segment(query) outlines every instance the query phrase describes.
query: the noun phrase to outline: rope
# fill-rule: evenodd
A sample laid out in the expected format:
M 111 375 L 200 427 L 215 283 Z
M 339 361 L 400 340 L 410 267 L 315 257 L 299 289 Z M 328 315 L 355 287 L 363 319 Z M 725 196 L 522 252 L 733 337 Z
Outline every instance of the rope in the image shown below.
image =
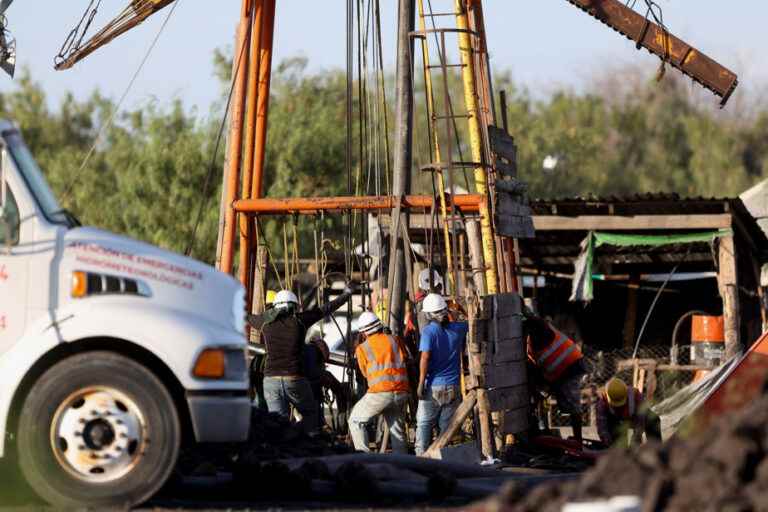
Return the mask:
M 659 69 L 657 72 L 656 80 L 659 81 L 664 77 L 666 69 L 666 62 L 670 57 L 669 39 L 670 35 L 663 20 L 663 8 L 653 0 L 643 0 L 647 8 L 645 16 L 646 20 L 652 18 L 661 27 L 664 46 L 664 56 L 661 61 Z M 628 0 L 625 4 L 633 10 L 638 0 Z
M 270 249 L 268 245 L 264 244 L 270 264 L 277 279 L 280 289 L 286 289 L 282 280 L 281 279 L 279 270 L 276 265 L 274 258 Z M 263 227 L 261 223 L 259 218 L 257 216 L 256 221 L 256 227 L 259 233 L 260 240 L 267 240 L 264 234 Z
M 129 82 L 120 99 L 108 118 L 107 122 L 101 126 L 93 143 L 77 171 L 73 174 L 69 185 L 62 197 L 62 203 L 66 203 L 70 195 L 82 172 L 85 168 L 99 143 L 102 137 L 112 126 L 116 116 L 157 44 L 162 34 L 176 10 L 177 7 L 181 4 L 181 0 L 177 0 L 174 4 L 165 19 Z

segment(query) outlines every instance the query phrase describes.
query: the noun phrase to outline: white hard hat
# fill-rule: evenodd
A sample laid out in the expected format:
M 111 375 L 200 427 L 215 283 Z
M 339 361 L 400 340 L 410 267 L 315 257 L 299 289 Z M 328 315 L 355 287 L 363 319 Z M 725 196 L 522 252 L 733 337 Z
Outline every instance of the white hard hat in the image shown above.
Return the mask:
M 437 313 L 446 310 L 448 306 L 444 298 L 440 294 L 431 293 L 425 298 L 423 302 L 423 306 L 422 310 L 426 313 Z
M 298 305 L 298 298 L 292 291 L 288 290 L 280 290 L 276 295 L 273 303 L 275 308 L 281 309 L 290 306 L 291 304 Z
M 359 332 L 367 335 L 381 330 L 383 326 L 378 316 L 370 311 L 364 311 L 360 316 L 358 320 L 358 328 Z
M 430 290 L 439 286 L 443 288 L 443 280 L 439 273 L 435 270 L 431 270 L 432 278 L 432 287 L 430 287 L 430 269 L 427 268 L 422 270 L 419 274 L 418 279 L 418 284 L 420 289 L 426 291 L 432 291 Z

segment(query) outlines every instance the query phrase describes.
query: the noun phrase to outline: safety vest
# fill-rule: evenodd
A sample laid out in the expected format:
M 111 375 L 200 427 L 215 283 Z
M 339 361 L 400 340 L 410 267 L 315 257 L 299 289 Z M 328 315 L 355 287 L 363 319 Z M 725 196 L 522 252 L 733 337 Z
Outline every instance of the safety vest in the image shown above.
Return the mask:
M 383 333 L 377 333 L 371 336 L 355 350 L 361 368 L 368 382 L 368 392 L 409 392 L 409 385 L 405 354 L 394 337 Z
M 572 365 L 584 357 L 578 345 L 572 340 L 562 333 L 550 326 L 550 328 L 554 334 L 554 338 L 547 346 L 540 350 L 534 352 L 534 358 L 537 365 L 541 370 L 545 379 L 550 382 L 554 382 L 558 380 L 563 373 Z

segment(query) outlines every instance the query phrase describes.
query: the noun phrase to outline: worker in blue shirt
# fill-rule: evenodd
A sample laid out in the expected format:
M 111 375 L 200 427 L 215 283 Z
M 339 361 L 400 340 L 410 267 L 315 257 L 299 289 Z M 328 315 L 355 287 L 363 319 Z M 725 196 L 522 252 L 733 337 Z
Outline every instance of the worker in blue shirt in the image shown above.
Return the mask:
M 460 381 L 461 358 L 469 325 L 465 322 L 450 322 L 448 306 L 444 298 L 438 294 L 430 294 L 424 299 L 422 310 L 429 321 L 428 325 L 422 330 L 419 349 L 421 353 L 420 360 L 420 374 L 417 392 L 419 400 L 417 414 L 416 455 L 423 455 L 431 443 L 433 430 L 436 422 L 441 433 L 448 427 L 450 420 L 461 402 Z

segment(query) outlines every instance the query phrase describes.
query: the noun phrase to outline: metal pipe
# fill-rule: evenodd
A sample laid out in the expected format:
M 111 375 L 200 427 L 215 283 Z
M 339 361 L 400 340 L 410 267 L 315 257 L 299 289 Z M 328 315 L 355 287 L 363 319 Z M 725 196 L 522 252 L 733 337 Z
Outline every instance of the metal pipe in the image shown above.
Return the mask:
M 473 47 L 468 25 L 467 12 L 463 0 L 455 0 L 455 4 L 459 44 L 459 51 L 461 58 L 465 97 L 466 109 L 468 113 L 468 120 L 472 160 L 476 162 L 485 162 L 483 147 L 483 141 L 479 118 L 478 94 L 475 79 L 475 69 L 473 54 Z M 498 283 L 495 242 L 489 208 L 486 168 L 481 164 L 474 168 L 474 176 L 476 192 L 484 197 L 480 204 L 480 212 L 482 243 L 485 265 L 485 273 L 486 287 L 488 294 L 495 294 L 498 290 Z
M 233 78 L 235 86 L 233 94 L 232 117 L 230 123 L 229 147 L 226 192 L 226 210 L 221 259 L 219 270 L 228 273 L 232 272 L 234 256 L 234 245 L 236 233 L 236 221 L 237 213 L 233 207 L 238 195 L 238 190 L 240 179 L 240 170 L 242 158 L 242 137 L 246 82 L 249 61 L 248 52 L 241 52 L 242 63 L 237 68 L 237 73 Z M 250 43 L 251 1 L 243 0 L 238 33 L 240 39 L 236 48 L 242 48 Z
M 256 127 L 256 136 L 253 167 L 254 171 L 251 193 L 251 197 L 260 198 L 263 194 L 263 175 L 265 160 L 271 80 L 276 0 L 264 0 L 264 13 L 260 47 L 258 97 Z
M 251 182 L 244 186 L 244 192 L 252 198 L 260 198 L 263 194 L 263 177 L 265 162 L 271 78 L 276 0 L 261 0 L 263 13 L 259 31 L 259 53 L 253 57 L 258 63 L 258 78 L 257 99 L 255 105 L 255 138 L 252 156 L 252 170 L 253 174 Z M 255 279 L 264 280 L 263 273 L 259 272 L 255 258 L 249 257 L 249 290 L 263 287 L 263 283 L 255 283 Z M 256 227 L 255 219 L 247 219 L 248 252 L 250 252 L 258 246 L 258 231 Z M 254 299 L 252 292 L 248 297 L 247 307 L 252 311 Z M 263 297 L 258 297 L 255 302 L 263 301 Z
M 281 198 L 255 198 L 235 201 L 234 210 L 241 213 L 254 213 L 262 215 L 275 215 L 293 213 L 305 213 L 312 214 L 323 211 L 363 210 L 368 211 L 392 209 L 397 203 L 399 198 L 395 196 L 339 196 L 335 197 L 303 197 Z M 454 205 L 465 213 L 478 212 L 483 199 L 482 195 L 476 194 L 461 194 L 451 198 Z M 419 209 L 430 210 L 433 204 L 433 197 L 426 195 L 409 195 L 402 198 L 402 208 L 409 209 Z
M 247 104 L 245 126 L 241 198 L 251 198 L 251 184 L 253 180 L 254 166 L 254 152 L 255 146 L 259 72 L 260 66 L 259 56 L 261 49 L 261 37 L 263 22 L 265 0 L 255 0 L 255 12 L 252 22 L 249 61 L 250 65 L 248 74 L 246 100 Z M 252 235 L 250 219 L 242 215 L 239 220 L 240 228 L 240 262 L 239 269 L 240 281 L 247 290 L 246 297 L 251 298 L 250 274 L 251 248 L 250 244 Z
M 414 0 L 399 0 L 397 60 L 396 67 L 396 110 L 394 160 L 392 186 L 392 194 L 397 197 L 403 197 L 410 192 L 412 164 L 414 96 L 413 89 L 412 62 L 413 42 L 409 35 L 414 30 L 415 17 Z M 405 254 L 407 249 L 402 234 L 408 232 L 409 224 L 408 210 L 401 212 L 402 203 L 398 201 L 393 206 L 393 224 L 395 228 L 390 232 L 389 287 L 389 296 L 387 306 L 390 327 L 395 335 L 401 335 L 405 321 L 406 277 L 405 267 L 406 261 Z

